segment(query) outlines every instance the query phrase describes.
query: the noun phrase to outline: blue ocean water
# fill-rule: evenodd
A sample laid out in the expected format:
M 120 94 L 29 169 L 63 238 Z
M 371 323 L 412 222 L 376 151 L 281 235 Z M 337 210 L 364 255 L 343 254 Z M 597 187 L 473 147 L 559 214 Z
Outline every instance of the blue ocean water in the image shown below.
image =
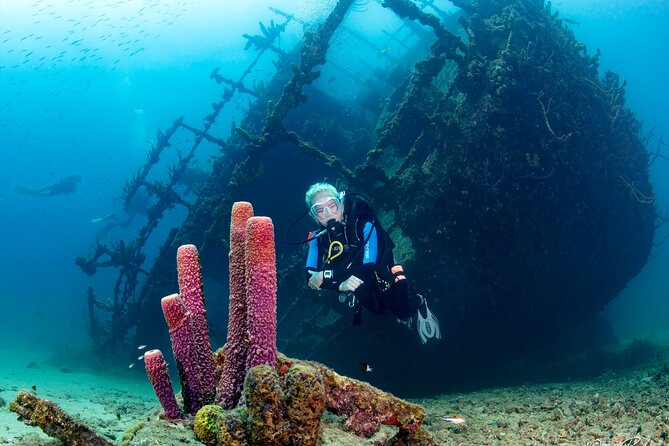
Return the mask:
M 220 96 L 222 88 L 208 77 L 215 66 L 227 77 L 237 78 L 256 55 L 244 50 L 243 33 L 258 33 L 258 21 L 278 20 L 269 5 L 294 14 L 309 22 L 330 9 L 334 2 L 259 1 L 227 3 L 208 1 L 0 1 L 0 216 L 0 270 L 1 346 L 47 352 L 64 349 L 83 350 L 90 345 L 85 320 L 86 289 L 109 290 L 115 278 L 109 270 L 88 278 L 74 265 L 74 258 L 87 253 L 103 225 L 90 220 L 119 212 L 122 186 L 141 166 L 158 129 L 164 130 L 179 116 L 197 127 L 211 110 L 210 104 Z M 627 104 L 638 114 L 646 132 L 653 130 L 657 136 L 669 135 L 668 113 L 669 93 L 665 87 L 669 66 L 667 59 L 669 6 L 664 1 L 565 1 L 553 2 L 554 8 L 571 21 L 576 37 L 586 44 L 590 53 L 601 48 L 601 70 L 613 69 L 627 80 Z M 620 338 L 667 336 L 669 315 L 669 283 L 665 275 L 669 265 L 669 242 L 655 248 L 647 266 L 606 310 Z M 348 24 L 378 43 L 386 40 L 381 31 L 386 27 L 397 26 L 398 19 L 373 3 L 358 2 L 360 11 L 354 12 Z M 15 193 L 16 185 L 39 189 L 73 173 L 83 176 L 75 194 L 50 197 L 34 197 Z M 659 159 L 652 165 L 652 177 L 659 209 L 669 209 L 669 161 Z M 212 132 L 227 136 L 231 121 L 240 119 L 247 104 L 240 100 L 220 116 Z M 324 70 L 324 78 L 333 79 L 328 88 L 354 102 L 356 93 L 351 81 Z M 331 60 L 344 67 L 356 63 L 346 46 L 331 48 Z M 298 43 L 302 28 L 293 21 L 280 44 L 286 49 Z M 267 63 L 253 72 L 248 81 L 253 84 L 269 79 L 273 68 Z M 211 147 L 198 152 L 198 166 L 205 170 L 210 167 L 210 157 L 218 152 Z M 142 219 L 127 228 L 115 228 L 108 237 L 132 237 Z M 180 210 L 168 215 L 165 226 L 178 223 L 184 214 Z M 165 228 L 153 237 L 149 254 L 162 243 Z M 658 231 L 658 242 L 669 232 L 669 224 Z M 452 7 L 445 1 L 440 4 L 445 9 Z M 366 58 L 374 63 L 374 53 Z M 174 152 L 164 155 L 176 159 Z
M 9 2 L 0 2 L 0 149 L 2 154 L 0 192 L 3 216 L 0 233 L 1 250 L 4 254 L 0 266 L 4 292 L 2 296 L 2 337 L 0 344 L 33 349 L 87 346 L 88 338 L 83 313 L 87 286 L 108 290 L 114 279 L 104 271 L 89 279 L 74 264 L 75 256 L 86 255 L 105 223 L 93 224 L 90 220 L 115 213 L 122 219 L 120 195 L 124 184 L 141 166 L 159 128 L 164 130 L 179 116 L 198 126 L 211 110 L 210 104 L 221 94 L 221 88 L 208 77 L 215 66 L 228 76 L 237 78 L 255 55 L 244 50 L 243 32 L 258 32 L 258 20 L 268 21 L 276 16 L 261 2 L 223 6 L 216 2 L 170 1 L 139 1 L 71 2 L 59 1 Z M 36 189 L 46 187 L 73 173 L 83 176 L 75 194 L 43 198 L 16 194 L 16 185 Z M 233 114 L 239 119 L 244 102 L 227 109 L 219 119 L 227 136 Z M 319 10 L 284 1 L 272 3 L 275 7 L 306 14 L 317 14 Z M 204 170 L 210 168 L 211 151 L 198 150 L 198 166 Z M 112 231 L 108 237 L 133 238 L 141 220 L 125 231 Z M 267 67 L 261 67 L 249 79 L 255 83 L 268 76 Z M 166 220 L 177 223 L 182 216 L 177 212 Z M 294 45 L 289 33 L 283 45 Z M 160 233 L 151 241 L 160 245 Z M 175 152 L 164 154 L 168 162 Z
M 632 109 L 642 123 L 644 136 L 652 132 L 658 137 L 669 135 L 669 91 L 662 86 L 669 75 L 669 61 L 665 56 L 669 48 L 669 31 L 664 25 L 669 19 L 669 3 L 660 0 L 640 1 L 594 1 L 562 0 L 552 4 L 562 15 L 577 22 L 572 28 L 577 38 L 587 45 L 589 53 L 593 53 L 597 48 L 601 50 L 600 73 L 609 70 L 619 73 L 622 79 L 627 80 L 626 96 L 628 107 Z M 611 302 L 605 312 L 621 341 L 637 338 L 654 337 L 666 340 L 669 336 L 669 280 L 666 275 L 669 270 L 669 243 L 661 243 L 669 230 L 669 226 L 665 224 L 656 234 L 656 245 L 646 266 L 615 301 Z M 669 209 L 669 165 L 667 160 L 656 159 L 650 169 L 657 207 L 666 216 Z M 652 139 L 648 149 L 655 152 L 659 141 Z

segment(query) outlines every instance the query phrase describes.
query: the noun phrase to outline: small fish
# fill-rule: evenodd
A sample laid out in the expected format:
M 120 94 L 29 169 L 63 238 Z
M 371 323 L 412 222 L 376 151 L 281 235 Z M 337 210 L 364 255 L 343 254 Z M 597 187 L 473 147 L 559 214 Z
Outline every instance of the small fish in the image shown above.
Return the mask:
M 103 222 L 115 216 L 113 215 L 115 214 L 111 213 L 106 215 L 105 216 L 93 218 L 91 219 L 91 223 L 95 224 L 98 223 Z
M 458 416 L 454 416 L 452 417 L 444 417 L 441 419 L 445 422 L 458 425 L 463 424 L 467 421 L 462 417 Z
M 144 356 L 145 355 L 141 355 L 136 359 L 139 360 L 143 360 Z
M 384 48 L 380 49 L 377 54 L 378 59 L 379 58 L 387 54 L 390 50 L 389 46 Z
M 362 362 L 361 365 L 361 369 L 363 372 L 370 373 L 373 371 L 373 368 L 368 364 L 364 362 Z
M 37 391 L 37 389 L 36 385 L 32 385 L 34 386 L 31 386 L 31 388 L 33 391 Z
M 134 361 L 133 363 L 132 363 L 127 367 L 130 369 L 134 367 L 135 363 Z
M 136 348 L 139 350 L 145 349 L 148 346 L 144 344 L 140 345 Z

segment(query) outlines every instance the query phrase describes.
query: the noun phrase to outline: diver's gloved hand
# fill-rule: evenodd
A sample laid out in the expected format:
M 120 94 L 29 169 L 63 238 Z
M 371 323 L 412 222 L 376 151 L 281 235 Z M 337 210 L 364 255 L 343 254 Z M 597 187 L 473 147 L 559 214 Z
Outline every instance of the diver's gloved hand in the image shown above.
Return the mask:
M 354 292 L 358 287 L 364 283 L 362 280 L 355 276 L 351 276 L 342 282 L 339 286 L 339 291 L 344 292 Z
M 308 282 L 309 287 L 313 289 L 318 290 L 320 289 L 324 279 L 323 276 L 323 271 L 308 271 L 311 275 Z

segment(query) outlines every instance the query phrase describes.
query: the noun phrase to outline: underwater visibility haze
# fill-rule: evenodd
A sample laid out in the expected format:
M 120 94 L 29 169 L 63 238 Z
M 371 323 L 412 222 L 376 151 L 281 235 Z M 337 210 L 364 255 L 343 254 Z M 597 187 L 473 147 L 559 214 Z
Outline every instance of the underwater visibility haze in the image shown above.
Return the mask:
M 658 0 L 479 0 L 365 0 L 213 2 L 188 0 L 0 1 L 0 279 L 4 289 L 0 298 L 0 444 L 57 444 L 26 420 L 40 404 L 90 444 L 198 444 L 526 444 L 669 444 L 669 247 L 668 46 L 669 3 Z M 310 289 L 305 278 L 308 244 L 295 244 L 318 226 L 307 213 L 304 197 L 309 185 L 324 181 L 371 201 L 370 213 L 393 241 L 395 262 L 403 265 L 411 295 L 421 294 L 439 322 L 441 337 L 421 338 L 416 314 L 409 323 L 362 309 L 359 324 L 347 295 Z M 33 419 L 32 423 L 47 431 L 60 421 Z M 233 310 L 243 305 L 243 325 Z M 187 429 L 173 429 L 182 417 Z

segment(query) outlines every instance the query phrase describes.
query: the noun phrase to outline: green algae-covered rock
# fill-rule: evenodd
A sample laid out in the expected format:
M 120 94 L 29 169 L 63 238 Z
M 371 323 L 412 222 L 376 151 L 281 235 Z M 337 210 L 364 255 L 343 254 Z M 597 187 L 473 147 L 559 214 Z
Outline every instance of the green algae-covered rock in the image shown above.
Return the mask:
M 218 425 L 220 420 L 225 412 L 223 408 L 213 404 L 202 407 L 196 414 L 194 424 L 194 431 L 198 440 L 208 445 L 215 445 L 218 437 Z
M 121 440 L 121 444 L 125 446 L 129 444 L 134 437 L 137 432 L 144 427 L 146 423 L 142 421 L 134 425 L 126 430 L 123 435 Z

